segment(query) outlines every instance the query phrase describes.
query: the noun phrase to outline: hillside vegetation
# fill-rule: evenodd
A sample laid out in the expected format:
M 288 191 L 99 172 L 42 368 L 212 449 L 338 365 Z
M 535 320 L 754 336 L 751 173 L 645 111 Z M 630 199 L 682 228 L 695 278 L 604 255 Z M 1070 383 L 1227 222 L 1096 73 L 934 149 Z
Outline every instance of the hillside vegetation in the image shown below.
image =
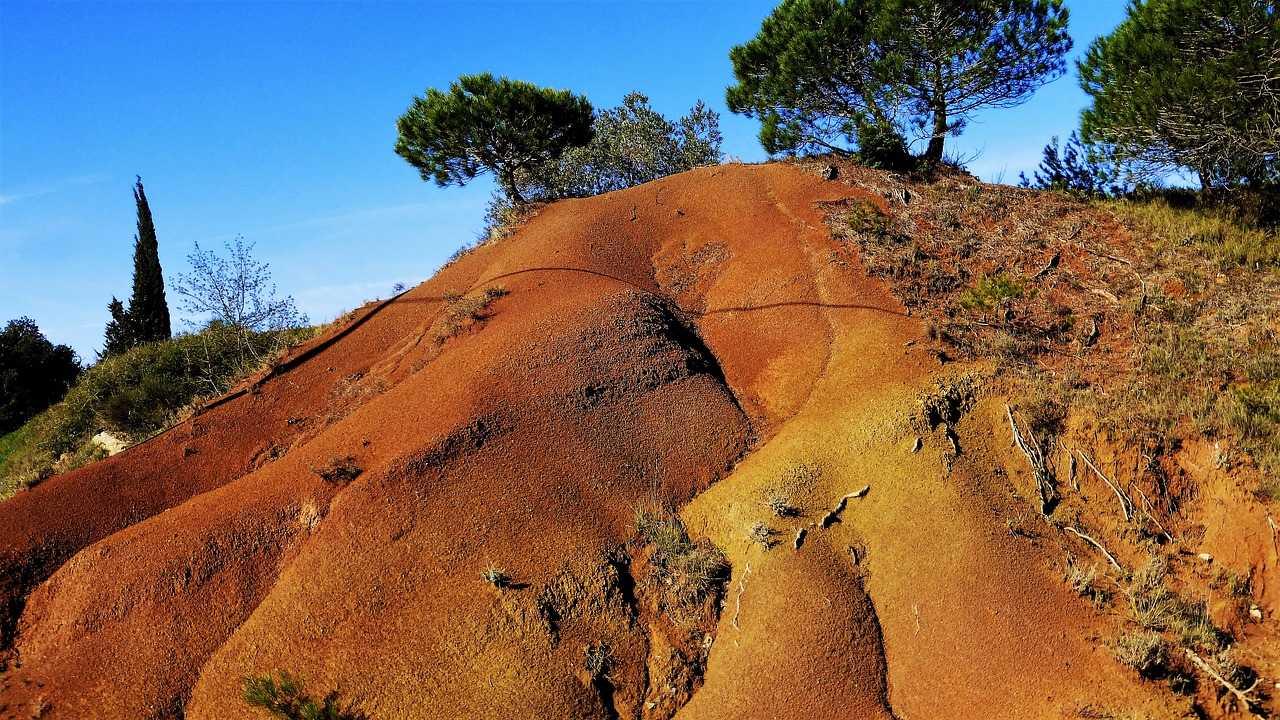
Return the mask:
M 62 400 L 0 439 L 0 501 L 57 473 L 69 471 L 107 456 L 108 448 L 92 439 L 102 431 L 129 445 L 141 442 L 170 425 L 197 412 L 201 403 L 224 393 L 242 379 L 268 367 L 291 344 L 315 335 L 315 327 L 265 332 L 245 332 L 214 324 L 201 331 L 136 347 L 106 358 L 84 372 Z

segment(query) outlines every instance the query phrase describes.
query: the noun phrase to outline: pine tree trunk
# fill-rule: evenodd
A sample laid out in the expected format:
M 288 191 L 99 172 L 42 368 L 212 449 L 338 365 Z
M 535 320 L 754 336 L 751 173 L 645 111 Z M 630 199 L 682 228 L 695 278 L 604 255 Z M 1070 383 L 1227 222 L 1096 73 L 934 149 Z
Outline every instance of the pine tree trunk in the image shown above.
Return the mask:
M 510 199 L 517 205 L 525 205 L 526 201 L 519 192 L 515 178 L 514 173 L 504 172 L 500 176 L 500 182 Z
M 944 86 L 941 66 L 935 64 L 933 76 L 933 93 L 932 102 L 934 109 L 934 113 L 932 134 L 924 158 L 927 164 L 935 165 L 941 162 L 943 157 L 945 137 L 949 129 L 946 102 L 946 91 Z
M 947 117 L 945 108 L 935 109 L 933 131 L 924 158 L 928 164 L 935 165 L 941 162 L 944 154 L 944 143 L 947 130 Z

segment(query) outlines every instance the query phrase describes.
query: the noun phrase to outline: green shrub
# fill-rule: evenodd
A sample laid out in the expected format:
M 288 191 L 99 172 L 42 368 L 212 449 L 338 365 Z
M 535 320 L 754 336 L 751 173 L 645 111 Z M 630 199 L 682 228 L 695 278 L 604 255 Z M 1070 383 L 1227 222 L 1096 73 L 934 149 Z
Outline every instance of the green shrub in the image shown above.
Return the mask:
M 850 232 L 870 238 L 893 238 L 891 221 L 879 207 L 869 200 L 862 199 L 855 203 L 851 203 L 844 211 L 843 218 Z
M 1013 299 L 1019 299 L 1027 296 L 1030 290 L 1023 280 L 1011 277 L 1001 272 L 991 276 L 983 275 L 975 286 L 962 295 L 958 302 L 961 307 L 968 310 L 991 311 Z
M 854 156 L 855 161 L 866 167 L 895 171 L 915 170 L 918 161 L 909 151 L 905 138 L 892 123 L 886 121 L 876 122 L 862 117 L 856 123 L 858 149 Z
M 296 677 L 284 670 L 280 670 L 275 673 L 261 676 L 243 676 L 241 683 L 242 697 L 249 706 L 267 710 L 273 717 L 283 720 L 361 720 L 364 716 L 342 707 L 337 703 L 336 693 L 331 693 L 322 699 L 316 700 L 307 695 L 305 679 L 300 676 Z
M 173 422 L 183 409 L 226 392 L 238 381 L 267 367 L 290 344 L 314 335 L 314 328 L 247 334 L 216 323 L 198 333 L 181 335 L 166 341 L 139 346 L 103 360 L 83 373 L 59 404 L 55 404 L 0 441 L 0 499 L 55 472 L 65 472 L 102 457 L 102 451 L 90 439 L 102 429 L 134 442 L 146 439 Z

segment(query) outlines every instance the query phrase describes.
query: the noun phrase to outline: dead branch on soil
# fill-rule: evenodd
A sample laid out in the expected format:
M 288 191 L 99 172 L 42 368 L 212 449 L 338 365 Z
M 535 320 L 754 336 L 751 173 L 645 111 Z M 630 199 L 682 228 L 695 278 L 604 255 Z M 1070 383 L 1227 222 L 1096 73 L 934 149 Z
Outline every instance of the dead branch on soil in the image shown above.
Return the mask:
M 1133 504 L 1131 499 L 1125 494 L 1100 471 L 1082 451 L 1077 451 L 1084 462 L 1091 469 L 1113 490 L 1120 502 L 1123 514 L 1126 522 L 1131 521 L 1133 510 Z
M 751 571 L 749 560 L 745 565 L 743 574 L 738 585 L 736 598 L 735 611 L 732 621 L 732 625 L 735 630 L 740 630 L 738 620 L 741 608 L 741 597 L 745 589 L 745 582 Z
M 1072 451 L 1059 439 L 1059 444 L 1061 448 L 1068 456 L 1070 462 L 1069 469 L 1069 481 L 1073 489 L 1078 492 L 1080 490 L 1077 478 L 1077 461 Z
M 1273 544 L 1273 550 L 1275 553 L 1278 560 L 1280 560 L 1280 544 L 1277 543 L 1277 536 L 1280 531 L 1275 521 L 1268 514 L 1267 519 L 1271 532 Z
M 1205 661 L 1192 650 L 1184 648 L 1184 653 L 1194 664 L 1236 697 L 1253 715 L 1256 720 L 1263 720 L 1261 716 L 1256 713 L 1257 701 L 1248 695 L 1261 683 L 1261 678 L 1256 679 L 1253 685 L 1246 690 L 1242 690 L 1224 678 Z
M 1074 534 L 1083 540 L 1091 544 L 1103 553 L 1104 555 L 1117 570 L 1123 573 L 1123 568 L 1112 554 L 1100 543 L 1096 540 L 1072 527 L 1064 527 L 1065 530 Z
M 1043 268 L 1030 277 L 1031 280 L 1036 280 L 1046 275 L 1054 269 L 1058 267 L 1061 256 L 1061 252 L 1055 252 L 1054 254 Z
M 1155 511 L 1153 505 L 1145 494 L 1141 487 L 1136 484 L 1132 486 L 1136 489 L 1144 503 L 1148 517 L 1153 521 L 1168 541 L 1172 544 L 1177 544 L 1172 536 L 1159 520 L 1155 516 Z
M 1054 486 L 1054 478 L 1048 467 L 1043 453 L 1034 436 L 1029 438 L 1024 437 L 1017 425 L 1010 407 L 1006 404 L 1006 411 L 1015 444 L 1023 453 L 1031 464 L 1041 503 L 1040 513 L 1046 517 L 1052 513 L 1053 507 L 1059 499 Z
M 1136 270 L 1132 261 L 1112 255 L 1098 252 L 1086 247 L 1081 247 L 1084 251 L 1098 257 L 1111 260 L 1122 264 L 1128 267 L 1140 284 L 1142 291 L 1140 306 L 1145 306 L 1147 301 L 1147 285 L 1141 276 Z

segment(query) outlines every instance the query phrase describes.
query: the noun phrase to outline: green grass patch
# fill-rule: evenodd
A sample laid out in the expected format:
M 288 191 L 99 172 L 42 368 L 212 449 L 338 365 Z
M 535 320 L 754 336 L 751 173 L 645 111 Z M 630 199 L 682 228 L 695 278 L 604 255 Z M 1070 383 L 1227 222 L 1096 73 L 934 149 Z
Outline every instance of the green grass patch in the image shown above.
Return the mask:
M 1280 267 L 1280 236 L 1275 228 L 1262 227 L 1251 214 L 1226 206 L 1177 207 L 1164 197 L 1099 201 L 1098 205 L 1132 221 L 1159 237 L 1169 246 L 1194 248 L 1202 257 L 1213 260 L 1222 271 L 1240 267 L 1255 269 Z

